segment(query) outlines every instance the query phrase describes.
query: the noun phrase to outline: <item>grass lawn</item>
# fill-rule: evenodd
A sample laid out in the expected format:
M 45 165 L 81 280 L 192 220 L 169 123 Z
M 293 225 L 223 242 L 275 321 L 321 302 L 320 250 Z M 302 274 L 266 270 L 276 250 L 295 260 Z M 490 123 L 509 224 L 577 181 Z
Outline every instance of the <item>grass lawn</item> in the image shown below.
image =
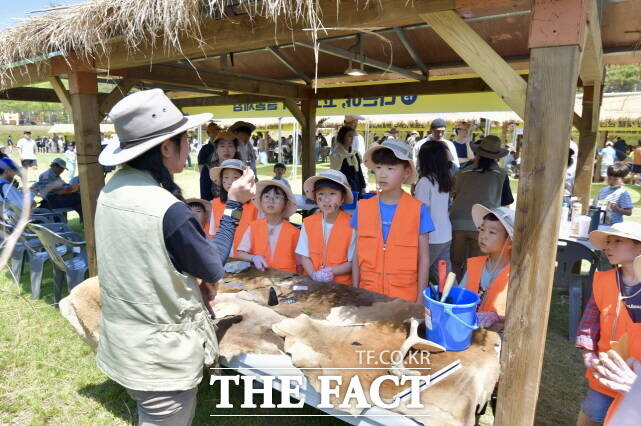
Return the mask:
M 31 300 L 27 266 L 18 286 L 14 285 L 7 274 L 0 275 L 0 402 L 0 424 L 72 424 L 76 425 L 129 424 L 135 419 L 135 405 L 122 388 L 110 380 L 96 367 L 94 354 L 75 334 L 70 326 L 53 306 L 53 284 L 51 267 L 46 265 L 41 300 Z M 567 339 L 567 301 L 564 295 L 553 294 L 542 379 L 538 403 L 536 425 L 573 424 L 586 388 L 580 354 Z M 198 408 L 194 424 L 304 424 L 309 425 L 338 423 L 332 418 L 283 418 L 273 419 L 257 417 L 249 418 L 227 417 L 210 418 L 210 414 L 241 414 L 240 410 L 214 410 L 218 397 L 217 391 L 205 382 L 200 387 Z M 186 196 L 198 196 L 198 174 L 193 166 L 176 177 Z M 265 410 L 243 411 L 252 414 L 313 414 L 318 412 L 309 406 L 304 409 L 287 411 Z M 634 187 L 628 187 L 635 204 L 632 220 L 641 221 L 641 191 Z M 43 171 L 57 154 L 39 154 L 39 172 Z M 237 407 L 242 400 L 242 389 L 232 388 L 232 399 Z M 271 177 L 271 166 L 261 166 L 258 173 L 261 178 Z M 77 218 L 71 212 L 70 223 L 74 229 L 81 231 Z M 295 192 L 301 192 L 300 167 L 297 180 L 292 182 Z M 483 424 L 492 424 L 492 415 L 483 418 Z M 602 187 L 593 185 L 593 195 Z M 274 400 L 279 401 L 279 394 L 275 391 Z M 518 182 L 512 182 L 514 191 Z M 34 180 L 36 176 L 32 174 L 29 180 Z

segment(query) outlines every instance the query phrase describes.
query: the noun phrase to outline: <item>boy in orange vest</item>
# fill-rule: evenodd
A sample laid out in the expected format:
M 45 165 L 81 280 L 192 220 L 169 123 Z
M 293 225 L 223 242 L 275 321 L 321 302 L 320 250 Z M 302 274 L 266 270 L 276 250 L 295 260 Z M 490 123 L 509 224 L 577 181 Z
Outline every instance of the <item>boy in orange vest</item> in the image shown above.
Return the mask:
M 472 208 L 472 219 L 479 231 L 478 240 L 480 251 L 485 255 L 468 258 L 466 271 L 459 285 L 480 295 L 481 299 L 477 314 L 479 326 L 488 328 L 495 324 L 504 320 L 506 310 L 507 290 L 509 278 L 512 241 L 515 213 L 512 209 L 505 207 L 491 209 L 476 203 Z
M 208 221 L 211 214 L 211 209 L 210 202 L 202 199 L 196 198 L 192 198 L 185 200 L 185 202 L 196 216 L 198 221 L 207 235 Z
M 221 186 L 220 194 L 220 198 L 214 198 L 211 202 L 211 215 L 207 230 L 207 234 L 211 239 L 215 235 L 224 212 L 229 189 L 233 183 L 243 175 L 246 165 L 242 160 L 236 159 L 229 159 L 223 161 L 220 166 L 210 169 L 210 176 L 212 181 L 217 185 Z M 248 200 L 243 206 L 243 211 L 234 236 L 234 240 L 232 250 L 230 257 L 237 257 L 236 251 L 242 237 L 249 224 L 257 218 L 258 211 L 252 202 Z
M 293 273 L 297 272 L 297 261 L 295 253 L 295 248 L 301 231 L 288 221 L 289 217 L 296 212 L 296 204 L 294 195 L 289 187 L 279 180 L 266 180 L 256 183 L 256 196 L 254 202 L 260 211 L 265 217 L 253 221 L 245 232 L 237 249 L 237 257 L 242 260 L 251 261 L 258 270 L 263 271 L 268 268 L 277 269 Z
M 613 414 L 624 392 L 630 387 L 631 378 L 636 378 L 636 374 L 627 374 L 621 366 L 622 360 L 630 358 L 641 361 L 641 279 L 641 262 L 635 274 L 635 258 L 641 254 L 641 224 L 630 222 L 615 223 L 608 231 L 594 231 L 590 233 L 590 242 L 605 253 L 610 264 L 618 266 L 614 269 L 594 273 L 592 295 L 584 311 L 577 335 L 576 346 L 584 350 L 583 356 L 589 387 L 588 392 L 582 404 L 576 425 L 589 425 L 603 422 Z
M 305 271 L 314 281 L 323 282 L 332 281 L 352 286 L 352 261 L 355 245 L 355 231 L 350 225 L 350 216 L 340 208 L 343 203 L 352 204 L 353 196 L 346 177 L 339 171 L 329 169 L 307 179 L 303 186 L 306 197 L 315 201 L 321 211 L 304 219 L 298 243 L 296 249 L 296 253 L 301 256 L 301 262 Z
M 353 260 L 352 277 L 354 286 L 396 298 L 401 298 L 411 302 L 421 302 L 423 289 L 427 286 L 430 262 L 429 257 L 429 234 L 434 228 L 427 206 L 409 195 L 402 188 L 403 184 L 411 185 L 416 183 L 417 174 L 412 158 L 412 147 L 397 139 L 388 139 L 380 144 L 371 147 L 364 155 L 364 163 L 367 168 L 374 171 L 379 191 L 377 196 L 360 201 L 350 223 L 357 231 L 356 253 Z

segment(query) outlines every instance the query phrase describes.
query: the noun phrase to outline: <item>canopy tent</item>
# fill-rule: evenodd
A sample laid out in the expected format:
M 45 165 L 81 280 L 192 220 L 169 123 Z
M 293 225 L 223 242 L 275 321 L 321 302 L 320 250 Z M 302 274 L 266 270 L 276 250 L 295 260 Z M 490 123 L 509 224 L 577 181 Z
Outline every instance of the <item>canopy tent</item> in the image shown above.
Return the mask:
M 532 424 L 539 387 L 555 259 L 559 222 L 571 124 L 581 131 L 575 193 L 589 199 L 604 64 L 639 63 L 638 42 L 640 0 L 495 0 L 483 2 L 467 0 L 273 0 L 267 1 L 237 0 L 95 0 L 82 4 L 60 7 L 0 32 L 0 63 L 12 65 L 0 68 L 0 94 L 8 99 L 61 102 L 73 115 L 77 138 L 85 231 L 92 275 L 96 273 L 93 225 L 96 199 L 104 183 L 102 168 L 94 161 L 100 150 L 99 125 L 105 113 L 132 88 L 160 87 L 170 92 L 180 107 L 282 102 L 302 126 L 303 179 L 315 173 L 314 137 L 318 102 L 434 94 L 495 92 L 525 123 L 505 336 L 501 352 L 502 372 L 495 423 L 501 425 Z M 576 85 L 582 85 L 584 94 L 580 115 L 574 112 Z M 98 92 L 98 81 L 112 83 L 109 93 Z M 52 89 L 27 87 L 45 80 L 51 83 Z M 354 75 L 354 62 L 364 75 Z
M 53 133 L 73 134 L 75 133 L 75 129 L 73 124 L 68 124 L 62 123 L 60 124 L 54 124 L 48 131 L 48 133 L 55 134 Z M 109 123 L 100 123 L 100 133 L 115 133 L 114 125 Z

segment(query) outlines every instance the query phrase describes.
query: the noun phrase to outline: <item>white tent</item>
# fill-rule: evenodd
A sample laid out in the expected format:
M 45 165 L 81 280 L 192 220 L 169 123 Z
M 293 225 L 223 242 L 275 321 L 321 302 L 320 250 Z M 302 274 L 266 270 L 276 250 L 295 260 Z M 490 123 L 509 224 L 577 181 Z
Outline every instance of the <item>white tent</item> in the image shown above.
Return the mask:
M 73 124 L 54 124 L 48 131 L 48 133 L 67 134 L 73 134 L 75 133 Z M 100 131 L 103 133 L 115 133 L 114 124 L 102 123 L 100 126 Z

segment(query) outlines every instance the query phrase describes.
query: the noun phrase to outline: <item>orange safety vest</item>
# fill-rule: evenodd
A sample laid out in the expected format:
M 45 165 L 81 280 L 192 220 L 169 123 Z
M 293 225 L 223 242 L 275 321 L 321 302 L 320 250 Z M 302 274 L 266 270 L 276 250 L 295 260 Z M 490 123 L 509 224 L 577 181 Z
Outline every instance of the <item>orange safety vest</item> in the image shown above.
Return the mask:
M 326 244 L 325 243 L 323 234 L 322 213 L 317 213 L 304 219 L 304 224 L 308 239 L 308 246 L 309 256 L 313 264 L 314 270 L 318 270 L 328 266 L 337 266 L 348 262 L 348 255 L 353 229 L 350 225 L 351 217 L 341 209 L 334 223 Z M 346 274 L 335 275 L 333 281 L 339 283 L 348 285 L 352 285 L 352 277 L 350 272 Z
M 478 312 L 496 312 L 501 318 L 505 318 L 507 294 L 507 289 L 509 280 L 510 264 L 507 264 L 490 285 L 480 304 Z M 489 257 L 490 256 L 479 256 L 467 259 L 467 281 L 466 288 L 478 294 L 479 292 L 481 278 L 483 269 Z
M 597 346 L 599 352 L 606 352 L 611 349 L 611 341 L 618 341 L 624 334 L 628 334 L 629 355 L 641 361 L 641 323 L 634 323 L 623 302 L 619 300 L 619 290 L 617 286 L 616 268 L 602 272 L 595 272 L 593 280 L 593 296 L 600 313 L 600 336 Z M 615 399 L 609 408 L 605 423 L 607 425 L 624 395 L 601 384 L 594 377 L 591 370 L 587 368 L 586 373 L 590 388 Z M 617 319 L 617 304 L 619 313 Z
M 378 195 L 368 199 L 359 200 L 358 208 L 357 248 L 360 277 L 359 288 L 383 294 L 395 298 L 401 298 L 411 302 L 416 302 L 418 294 L 418 266 L 420 218 L 420 212 L 422 203 L 404 192 L 396 209 L 389 232 L 387 242 L 383 241 Z
M 243 235 L 246 230 L 253 221 L 257 219 L 258 211 L 253 202 L 250 201 L 243 204 L 243 212 L 235 232 L 232 250 L 229 257 L 236 257 L 236 250 L 241 241 Z M 209 225 L 208 230 L 208 237 L 213 238 L 219 226 L 226 205 L 218 198 L 214 198 L 211 203 L 212 209 L 212 220 L 210 220 L 210 225 L 212 222 L 216 225 L 213 230 Z
M 281 228 L 276 245 L 275 253 L 271 253 L 268 235 L 268 227 L 266 218 L 261 218 L 250 223 L 251 241 L 251 254 L 260 255 L 264 257 L 269 268 L 273 269 L 277 269 L 293 273 L 297 273 L 295 251 L 299 236 L 300 230 L 296 227 L 287 221 L 283 219 Z

